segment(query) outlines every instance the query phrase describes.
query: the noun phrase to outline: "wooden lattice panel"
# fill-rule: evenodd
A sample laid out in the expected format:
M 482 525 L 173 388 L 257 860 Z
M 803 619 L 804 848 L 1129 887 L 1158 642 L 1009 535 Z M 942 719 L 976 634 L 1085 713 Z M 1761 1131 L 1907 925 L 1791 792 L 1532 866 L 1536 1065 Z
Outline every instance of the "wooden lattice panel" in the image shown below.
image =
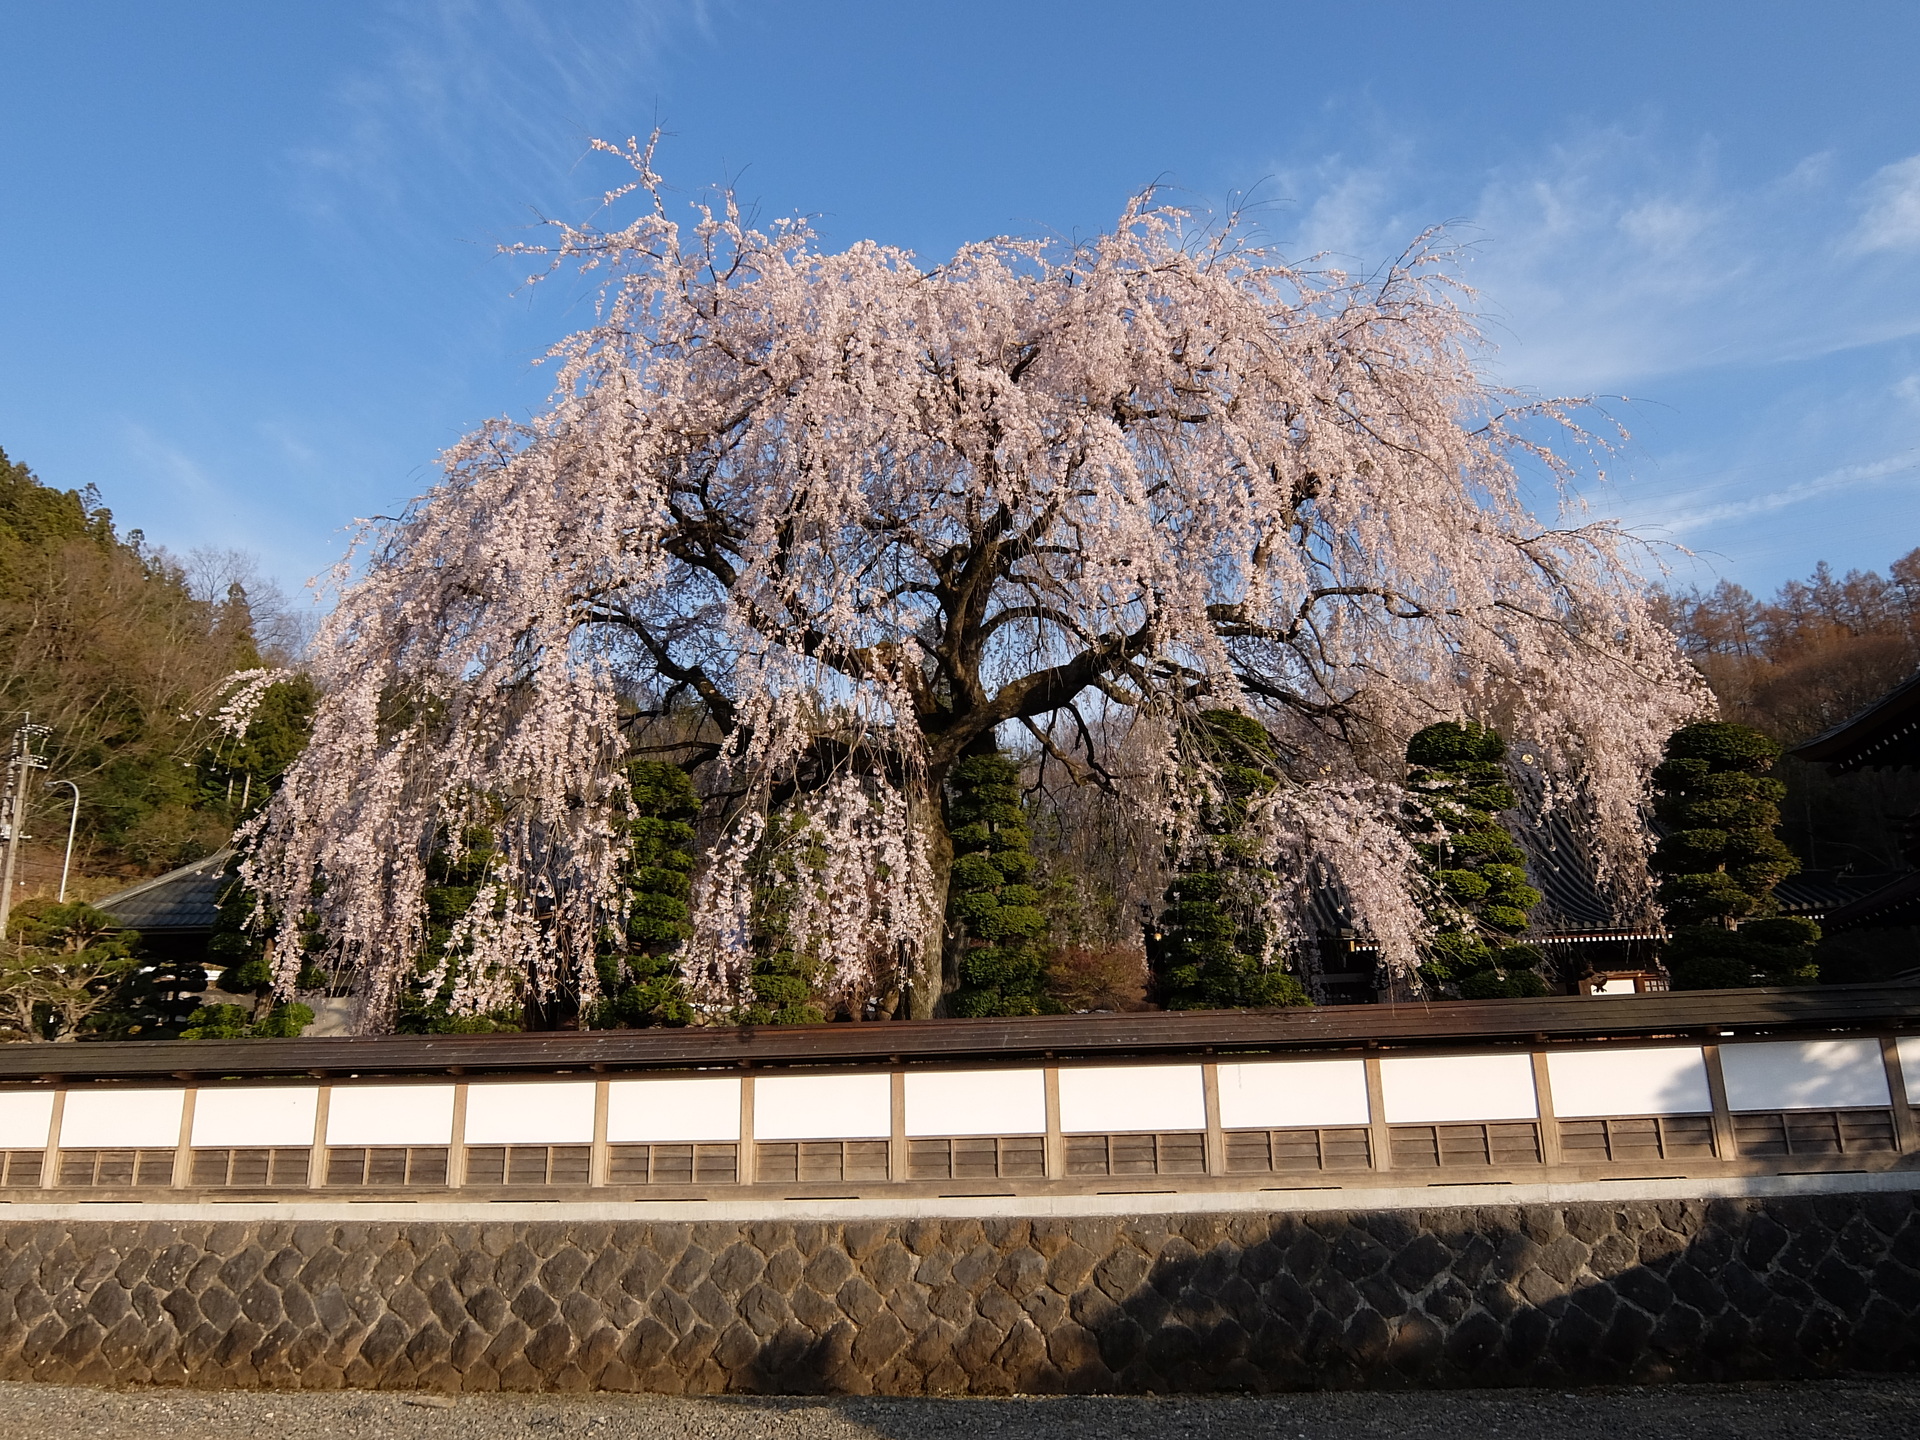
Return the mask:
M 1044 1136 L 1033 1135 L 1009 1137 L 977 1136 L 945 1138 L 914 1138 L 908 1141 L 908 1178 L 943 1180 L 1037 1178 L 1045 1175 Z
M 195 1187 L 305 1187 L 309 1180 L 311 1149 L 307 1147 L 238 1147 L 194 1149 L 190 1174 Z
M 1538 1127 L 1533 1121 L 1519 1122 L 1485 1122 L 1400 1126 L 1391 1128 L 1392 1165 L 1396 1169 L 1468 1169 L 1536 1165 L 1542 1162 Z
M 1363 1127 L 1333 1127 L 1228 1131 L 1224 1137 L 1227 1173 L 1314 1173 L 1371 1169 L 1370 1133 Z
M 643 1144 L 623 1143 L 610 1146 L 608 1182 L 615 1185 L 661 1185 L 732 1184 L 738 1181 L 738 1146 L 733 1143 L 663 1143 Z
M 1205 1174 L 1205 1139 L 1201 1132 L 1173 1132 L 1100 1135 L 1069 1135 L 1065 1137 L 1066 1167 L 1068 1176 L 1111 1176 Z
M 446 1185 L 448 1173 L 448 1149 L 442 1146 L 420 1147 L 385 1146 L 381 1147 L 341 1147 L 328 1149 L 325 1184 L 330 1187 L 389 1187 L 412 1186 L 440 1187 Z

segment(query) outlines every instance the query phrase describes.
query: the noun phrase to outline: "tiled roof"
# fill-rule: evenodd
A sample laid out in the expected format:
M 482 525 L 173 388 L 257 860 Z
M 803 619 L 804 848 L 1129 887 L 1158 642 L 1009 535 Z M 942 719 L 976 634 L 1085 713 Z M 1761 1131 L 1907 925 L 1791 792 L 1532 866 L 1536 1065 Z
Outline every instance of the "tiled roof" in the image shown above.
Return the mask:
M 223 849 L 211 855 L 131 887 L 99 901 L 95 907 L 113 916 L 122 926 L 143 932 L 212 931 L 217 919 L 217 901 L 225 870 L 234 852 Z

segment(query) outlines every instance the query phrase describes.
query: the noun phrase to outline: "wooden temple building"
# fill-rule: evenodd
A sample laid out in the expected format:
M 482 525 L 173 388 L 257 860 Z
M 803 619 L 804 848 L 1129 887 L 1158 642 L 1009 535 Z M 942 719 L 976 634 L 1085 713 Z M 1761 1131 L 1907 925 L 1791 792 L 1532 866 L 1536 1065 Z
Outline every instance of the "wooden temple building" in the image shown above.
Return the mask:
M 1858 714 L 1788 752 L 1796 759 L 1828 766 L 1834 773 L 1920 769 L 1920 675 L 1916 675 Z M 1821 921 L 1828 931 L 1920 924 L 1920 869 L 1909 869 L 1862 895 L 1830 910 Z M 1903 852 L 1910 864 L 1920 865 L 1920 814 L 1908 820 L 1903 832 Z

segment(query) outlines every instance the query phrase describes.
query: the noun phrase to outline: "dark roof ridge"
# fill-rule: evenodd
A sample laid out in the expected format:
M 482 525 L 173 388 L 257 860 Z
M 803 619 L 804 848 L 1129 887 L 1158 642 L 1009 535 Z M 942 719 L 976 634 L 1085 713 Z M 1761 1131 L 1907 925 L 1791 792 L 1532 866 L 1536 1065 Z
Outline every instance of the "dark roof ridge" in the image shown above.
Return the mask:
M 1920 673 L 1915 674 L 1857 713 L 1787 751 L 1796 759 L 1834 764 L 1846 769 L 1862 768 L 1872 763 L 1869 755 L 1920 727 Z M 1894 729 L 1903 718 L 1907 724 Z
M 95 903 L 94 908 L 111 913 L 111 907 L 173 881 L 198 874 L 211 865 L 223 869 L 235 852 L 230 846 L 112 894 Z

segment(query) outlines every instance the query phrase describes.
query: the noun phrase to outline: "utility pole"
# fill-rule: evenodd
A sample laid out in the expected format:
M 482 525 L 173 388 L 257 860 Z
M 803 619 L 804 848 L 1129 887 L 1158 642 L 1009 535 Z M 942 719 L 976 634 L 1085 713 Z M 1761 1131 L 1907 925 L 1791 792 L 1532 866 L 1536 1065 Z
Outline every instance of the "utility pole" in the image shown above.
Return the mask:
M 50 726 L 32 724 L 30 715 L 23 715 L 21 725 L 15 730 L 7 764 L 4 832 L 6 848 L 3 872 L 0 876 L 0 941 L 7 937 L 14 890 L 18 848 L 24 816 L 25 800 L 28 790 L 28 777 L 33 771 L 47 768 L 49 763 L 43 752 L 51 732 Z

